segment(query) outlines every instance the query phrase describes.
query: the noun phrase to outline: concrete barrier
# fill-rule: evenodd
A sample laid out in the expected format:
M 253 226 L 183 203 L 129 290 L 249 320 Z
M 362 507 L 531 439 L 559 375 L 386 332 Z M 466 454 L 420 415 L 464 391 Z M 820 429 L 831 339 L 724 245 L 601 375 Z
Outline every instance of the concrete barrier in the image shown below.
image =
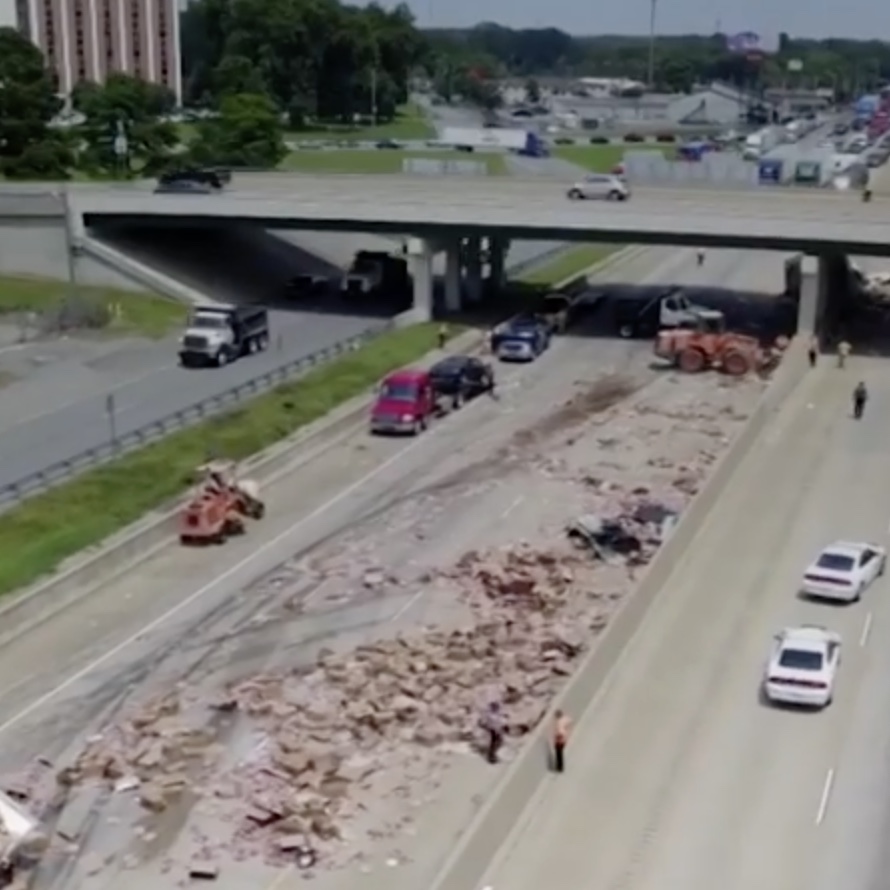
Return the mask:
M 791 344 L 783 362 L 751 415 L 711 473 L 706 484 L 684 511 L 670 538 L 659 550 L 632 596 L 628 598 L 594 648 L 587 654 L 553 704 L 578 718 L 591 704 L 606 681 L 613 666 L 642 623 L 649 608 L 671 576 L 703 527 L 717 501 L 766 425 L 792 393 L 807 373 L 806 338 L 800 338 Z M 549 723 L 543 722 L 523 747 L 488 800 L 456 844 L 432 885 L 432 890 L 477 890 L 494 856 L 507 841 L 515 825 L 545 780 L 542 753 L 548 742 Z

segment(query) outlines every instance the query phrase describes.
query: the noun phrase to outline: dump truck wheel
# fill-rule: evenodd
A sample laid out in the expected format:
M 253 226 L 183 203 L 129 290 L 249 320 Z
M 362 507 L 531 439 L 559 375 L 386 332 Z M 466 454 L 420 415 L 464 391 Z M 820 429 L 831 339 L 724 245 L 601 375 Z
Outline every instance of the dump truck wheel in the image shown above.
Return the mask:
M 686 373 L 699 373 L 705 370 L 707 363 L 706 356 L 700 350 L 692 348 L 683 350 L 679 355 L 677 364 L 680 370 Z
M 749 372 L 751 368 L 748 357 L 739 351 L 730 351 L 723 356 L 722 365 L 724 372 L 732 376 L 743 376 Z

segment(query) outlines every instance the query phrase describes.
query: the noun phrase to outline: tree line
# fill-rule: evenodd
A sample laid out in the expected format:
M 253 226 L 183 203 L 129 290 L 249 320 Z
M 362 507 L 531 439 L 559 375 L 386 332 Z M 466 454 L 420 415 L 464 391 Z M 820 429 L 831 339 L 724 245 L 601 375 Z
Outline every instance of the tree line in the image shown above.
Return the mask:
M 784 33 L 779 35 L 778 52 L 754 59 L 728 50 L 726 35 L 658 36 L 654 45 L 654 87 L 670 92 L 689 92 L 697 84 L 720 81 L 753 91 L 776 87 L 832 88 L 841 100 L 851 99 L 890 81 L 890 42 L 831 39 L 821 40 L 799 39 Z M 606 35 L 576 38 L 554 28 L 515 30 L 487 22 L 468 30 L 436 30 L 427 32 L 432 55 L 437 59 L 435 77 L 443 92 L 468 69 L 492 78 L 503 77 L 583 76 L 625 78 L 644 82 L 648 80 L 649 38 Z
M 612 36 L 574 37 L 554 28 L 516 30 L 486 23 L 471 29 L 419 31 L 406 4 L 387 10 L 376 4 L 357 9 L 334 0 L 193 0 L 180 15 L 185 105 L 207 113 L 186 128 L 173 119 L 177 99 L 166 89 L 122 74 L 110 76 L 105 84 L 80 83 L 70 98 L 79 123 L 69 127 L 53 126 L 63 106 L 41 53 L 13 29 L 0 29 L 0 174 L 8 178 L 65 178 L 78 168 L 93 176 L 144 175 L 191 163 L 265 167 L 277 164 L 286 153 L 285 133 L 324 123 L 386 122 L 393 118 L 416 77 L 430 83 L 446 101 L 459 96 L 490 110 L 500 103 L 497 83 L 502 77 L 598 76 L 646 80 L 650 45 L 645 38 Z M 890 80 L 890 46 L 877 41 L 801 40 L 782 34 L 777 54 L 754 60 L 728 51 L 723 35 L 658 37 L 655 48 L 654 80 L 657 89 L 688 92 L 695 84 L 719 80 L 757 91 L 776 86 L 832 87 L 843 100 Z

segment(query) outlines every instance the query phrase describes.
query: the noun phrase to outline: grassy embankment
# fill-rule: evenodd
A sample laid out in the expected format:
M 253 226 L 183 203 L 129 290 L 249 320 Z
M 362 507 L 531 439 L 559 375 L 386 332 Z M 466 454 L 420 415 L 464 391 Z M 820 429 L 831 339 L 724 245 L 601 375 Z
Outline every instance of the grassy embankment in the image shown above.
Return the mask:
M 153 338 L 161 337 L 180 326 L 187 315 L 186 307 L 180 303 L 154 294 L 127 291 L 104 287 L 81 285 L 71 286 L 63 282 L 21 276 L 0 276 L 0 318 L 21 317 L 30 313 L 42 315 L 60 312 L 67 302 L 72 305 L 72 312 L 85 318 L 94 318 L 97 324 L 95 333 L 99 335 L 135 335 Z

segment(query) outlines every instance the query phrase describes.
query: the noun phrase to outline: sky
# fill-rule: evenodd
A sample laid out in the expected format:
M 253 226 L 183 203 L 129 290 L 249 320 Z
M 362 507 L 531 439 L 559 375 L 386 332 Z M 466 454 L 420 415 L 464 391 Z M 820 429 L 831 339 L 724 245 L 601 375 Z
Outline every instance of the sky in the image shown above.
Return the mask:
M 657 0 L 657 28 L 664 33 L 713 33 L 716 29 L 726 33 L 751 30 L 764 35 L 775 35 L 784 30 L 794 36 L 818 37 L 843 37 L 890 40 L 890 0 L 744 0 Z M 475 0 L 407 0 L 422 27 L 467 27 L 478 23 L 481 18 L 514 28 L 555 27 L 573 34 L 642 34 L 648 31 L 650 0 L 485 0 L 484 5 Z M 393 7 L 395 0 L 382 0 L 381 6 Z

